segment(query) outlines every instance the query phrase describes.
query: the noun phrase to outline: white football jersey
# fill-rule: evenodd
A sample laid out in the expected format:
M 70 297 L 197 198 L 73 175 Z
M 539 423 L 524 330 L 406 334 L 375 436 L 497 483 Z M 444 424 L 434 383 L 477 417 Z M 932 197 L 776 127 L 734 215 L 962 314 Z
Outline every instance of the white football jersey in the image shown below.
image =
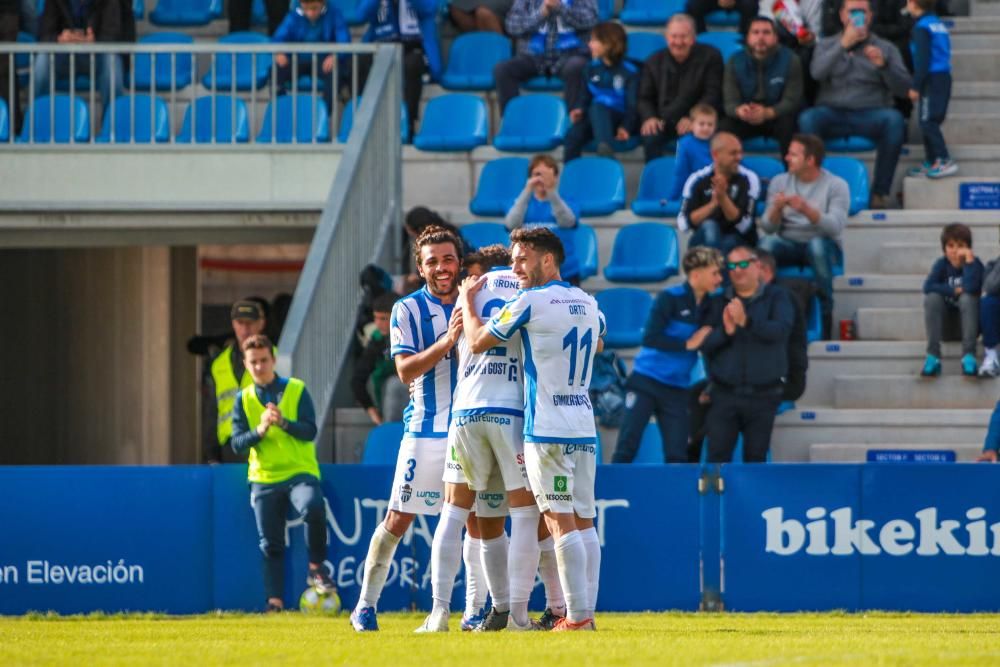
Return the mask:
M 506 343 L 494 347 L 481 354 L 472 354 L 464 335 L 459 340 L 458 383 L 452 406 L 452 416 L 491 413 L 500 413 L 521 416 L 523 412 L 523 381 L 521 375 L 521 338 L 519 333 L 515 333 Z M 482 321 L 486 322 L 519 291 L 518 277 L 507 267 L 492 270 L 486 273 L 486 283 L 476 295 L 474 302 L 475 311 Z
M 593 411 L 588 392 L 598 340 L 605 334 L 605 322 L 594 298 L 580 289 L 561 281 L 552 281 L 543 286 L 520 291 L 487 325 L 490 332 L 502 341 L 508 341 L 519 330 L 522 337 L 522 362 L 524 370 L 524 424 L 525 442 L 577 444 L 594 444 L 596 435 Z
M 410 401 L 403 415 L 404 432 L 418 437 L 439 438 L 447 437 L 451 408 L 451 401 L 457 381 L 457 365 L 454 348 L 429 371 L 414 381 Z M 400 300 L 394 305 L 391 315 L 391 354 L 393 358 L 401 354 L 416 354 L 426 349 L 447 333 L 448 325 L 454 304 L 444 304 L 424 287 Z

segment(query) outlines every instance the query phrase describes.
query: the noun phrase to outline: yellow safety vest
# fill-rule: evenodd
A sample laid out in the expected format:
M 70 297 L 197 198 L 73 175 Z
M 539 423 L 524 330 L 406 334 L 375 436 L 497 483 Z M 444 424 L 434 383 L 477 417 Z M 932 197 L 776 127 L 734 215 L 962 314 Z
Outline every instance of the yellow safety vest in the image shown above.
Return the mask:
M 248 481 L 266 484 L 279 483 L 299 474 L 306 473 L 320 478 L 314 442 L 298 440 L 276 426 L 272 426 L 263 439 L 251 448 L 249 455 Z M 297 421 L 299 403 L 305 387 L 301 379 L 289 378 L 278 407 L 285 420 Z M 257 396 L 255 389 L 251 387 L 240 392 L 241 401 L 250 429 L 256 430 L 266 409 Z
M 216 426 L 218 443 L 223 447 L 232 435 L 232 413 L 236 395 L 242 389 L 252 385 L 252 378 L 248 371 L 244 371 L 242 379 L 238 382 L 231 362 L 231 355 L 234 347 L 230 344 L 214 359 L 211 365 L 211 373 L 214 381 L 217 406 L 217 422 Z

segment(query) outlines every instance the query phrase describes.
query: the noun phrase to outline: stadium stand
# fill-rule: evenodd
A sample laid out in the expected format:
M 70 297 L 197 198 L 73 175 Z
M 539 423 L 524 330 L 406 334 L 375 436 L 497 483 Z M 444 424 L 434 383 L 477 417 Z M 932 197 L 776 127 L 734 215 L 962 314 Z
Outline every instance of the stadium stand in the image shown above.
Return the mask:
M 493 144 L 498 150 L 513 152 L 537 152 L 550 150 L 562 144 L 569 124 L 565 102 L 559 97 L 543 94 L 518 96 L 509 102 L 504 112 L 499 132 L 495 136 Z
M 10 122 L 8 106 L 5 100 L 0 99 L 0 142 L 4 142 L 9 141 L 10 133 Z
M 218 56 L 213 60 L 210 69 L 201 79 L 202 84 L 206 89 L 224 92 L 232 90 L 234 78 L 236 91 L 246 91 L 263 88 L 271 73 L 272 57 L 269 53 L 254 54 L 240 54 L 233 56 Z M 218 40 L 220 44 L 265 44 L 270 42 L 266 36 L 256 32 L 236 32 L 222 37 Z
M 395 465 L 403 432 L 403 422 L 390 422 L 374 427 L 370 432 L 365 443 L 361 463 L 373 465 Z
M 447 64 L 441 80 L 442 86 L 448 90 L 457 90 L 492 91 L 496 85 L 492 69 L 497 63 L 510 58 L 512 49 L 510 39 L 493 32 L 470 32 L 458 36 L 450 47 Z
M 134 143 L 168 142 L 170 138 L 169 110 L 166 102 L 159 97 L 141 94 L 120 97 L 115 100 L 112 110 L 104 114 L 103 125 L 95 140 L 101 143 Z
M 359 95 L 355 100 L 349 101 L 344 105 L 340 121 L 340 126 L 337 136 L 337 140 L 341 143 L 347 143 L 353 125 L 354 111 L 356 107 L 360 105 L 361 98 Z M 401 141 L 404 145 L 410 143 L 408 115 L 405 102 L 401 102 L 401 112 L 400 123 Z
M 564 199 L 577 205 L 583 217 L 608 215 L 625 207 L 625 176 L 621 164 L 614 159 L 599 157 L 582 157 L 565 165 L 564 171 L 559 183 L 559 193 Z
M 624 6 L 620 14 L 621 21 L 627 25 L 662 27 L 673 14 L 684 12 L 684 0 L 669 0 L 665 2 L 661 0 L 625 0 Z
M 192 54 L 176 53 L 140 53 L 135 54 L 133 81 L 135 91 L 148 91 L 152 88 L 158 91 L 182 90 L 193 82 L 194 60 Z M 154 44 L 193 44 L 195 40 L 191 36 L 176 32 L 162 32 L 145 35 L 139 38 L 139 43 Z
M 850 216 L 856 215 L 867 207 L 870 196 L 868 171 L 863 163 L 856 158 L 841 156 L 831 156 L 824 159 L 823 167 L 846 181 L 850 190 L 851 200 L 849 211 Z
M 607 325 L 607 333 L 605 337 L 605 347 L 611 349 L 636 347 L 641 343 L 644 324 L 652 303 L 652 297 L 645 290 L 628 287 L 617 287 L 600 291 L 596 295 L 597 302 L 606 319 Z
M 632 32 L 628 37 L 626 57 L 633 60 L 641 62 L 645 61 L 652 53 L 666 48 L 666 41 L 663 35 L 658 32 Z
M 696 41 L 700 43 L 712 46 L 719 50 L 722 55 L 724 63 L 734 54 L 743 48 L 742 39 L 738 33 L 726 31 L 711 31 L 697 34 Z
M 640 181 L 637 194 L 631 205 L 631 209 L 636 216 L 644 217 L 649 216 L 661 217 L 666 216 L 676 216 L 680 210 L 681 200 L 670 200 L 666 198 L 672 181 L 675 165 L 675 159 L 671 156 L 665 156 L 651 161 L 645 165 Z
M 505 245 L 509 244 L 509 232 L 503 224 L 490 222 L 476 222 L 462 225 L 460 231 L 463 240 L 469 250 L 474 250 L 497 243 Z
M 260 130 L 255 140 L 259 143 L 306 143 L 330 141 L 330 121 L 324 100 L 305 94 L 281 96 L 269 102 L 266 108 Z
M 488 131 L 488 114 L 485 102 L 478 96 L 459 93 L 452 93 L 433 98 L 426 106 L 420 126 L 414 138 L 414 147 L 426 151 L 467 151 L 486 143 Z
M 679 254 L 676 230 L 664 223 L 650 222 L 631 223 L 619 229 L 616 234 L 610 263 L 604 269 L 604 276 L 609 280 L 615 282 L 660 282 L 678 274 Z
M 200 97 L 189 104 L 185 113 L 181 129 L 176 138 L 177 143 L 246 143 L 249 139 L 248 111 L 245 103 L 242 99 L 224 95 L 210 95 Z
M 469 205 L 470 212 L 478 216 L 504 216 L 524 187 L 527 177 L 529 159 L 520 157 L 505 157 L 487 162 L 481 172 L 475 194 Z
M 161 26 L 182 27 L 203 26 L 222 16 L 222 0 L 158 0 L 155 9 L 150 12 L 149 19 L 153 24 Z
M 574 231 L 574 240 L 580 271 L 580 279 L 584 280 L 597 275 L 599 260 L 597 237 L 594 228 L 586 224 L 580 223 Z
M 55 143 L 87 142 L 90 138 L 90 117 L 87 105 L 81 97 L 58 94 L 54 96 L 45 96 L 35 99 L 33 104 L 27 109 L 19 138 L 18 142 Z

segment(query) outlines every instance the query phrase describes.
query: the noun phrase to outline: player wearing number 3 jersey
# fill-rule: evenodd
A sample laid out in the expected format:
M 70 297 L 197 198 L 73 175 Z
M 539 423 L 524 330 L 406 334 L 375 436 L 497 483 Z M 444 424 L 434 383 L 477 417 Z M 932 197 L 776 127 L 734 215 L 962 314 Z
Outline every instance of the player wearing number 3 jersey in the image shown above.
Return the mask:
M 555 541 L 560 580 L 566 597 L 568 617 L 555 626 L 557 630 L 593 629 L 600 563 L 600 546 L 592 523 L 595 516 L 596 430 L 588 392 L 594 354 L 601 349 L 605 325 L 594 298 L 560 279 L 559 266 L 563 259 L 563 247 L 553 232 L 541 228 L 515 230 L 512 234 L 512 268 L 522 288 L 485 326 L 475 318 L 463 318 L 463 327 L 471 351 L 478 354 L 507 341 L 520 331 L 524 374 L 524 413 L 525 466 L 535 500 Z M 461 300 L 473 299 L 483 283 L 463 285 Z

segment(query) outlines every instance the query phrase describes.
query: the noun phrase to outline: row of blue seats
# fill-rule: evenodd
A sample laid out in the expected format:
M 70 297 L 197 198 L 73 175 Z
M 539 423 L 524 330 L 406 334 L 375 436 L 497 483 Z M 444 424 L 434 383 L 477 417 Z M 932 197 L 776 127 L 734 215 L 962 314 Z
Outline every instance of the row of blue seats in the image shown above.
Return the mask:
M 305 94 L 281 96 L 267 104 L 256 143 L 306 143 L 330 141 L 328 112 L 322 99 Z M 175 138 L 177 143 L 244 143 L 249 141 L 250 133 L 249 116 L 246 103 L 238 98 L 218 95 L 199 97 L 186 107 L 181 129 Z M 170 141 L 171 127 L 167 102 L 159 98 L 146 95 L 133 95 L 116 98 L 113 108 L 105 113 L 101 129 L 95 140 L 101 143 L 164 143 Z M 87 105 L 81 98 L 64 95 L 37 97 L 27 111 L 17 142 L 52 143 L 74 143 L 89 142 L 91 123 Z M 6 102 L 0 98 L 0 142 L 10 141 L 10 119 Z
M 562 197 L 578 206 L 583 217 L 608 216 L 625 207 L 625 177 L 622 165 L 616 159 L 586 156 L 566 163 L 559 185 L 559 192 Z M 475 216 L 496 217 L 504 216 L 523 189 L 529 163 L 528 157 L 503 157 L 486 163 L 480 175 L 475 195 L 470 204 L 470 210 Z M 675 162 L 673 157 L 667 156 L 646 163 L 641 177 L 637 195 L 631 206 L 633 212 L 639 216 L 671 217 L 677 214 L 681 202 L 666 199 L 672 181 Z M 851 196 L 850 214 L 854 215 L 866 208 L 870 195 L 867 169 L 859 159 L 845 156 L 827 156 L 822 166 L 847 181 Z M 773 176 L 784 171 L 784 165 L 776 159 L 764 156 L 746 156 L 742 164 L 759 175 L 765 187 Z

